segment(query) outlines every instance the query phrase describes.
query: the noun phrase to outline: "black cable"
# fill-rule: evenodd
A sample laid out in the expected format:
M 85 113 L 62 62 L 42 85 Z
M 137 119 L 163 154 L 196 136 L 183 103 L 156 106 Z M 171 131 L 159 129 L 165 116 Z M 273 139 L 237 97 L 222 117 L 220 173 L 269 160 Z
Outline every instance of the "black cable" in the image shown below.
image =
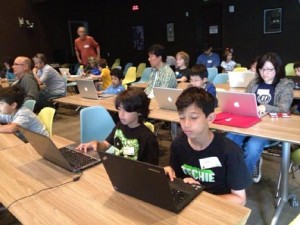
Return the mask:
M 8 209 L 14 204 L 21 200 L 31 197 L 40 193 L 44 191 L 49 190 L 63 186 L 69 183 L 76 182 L 80 179 L 83 173 L 80 171 L 77 176 L 73 177 L 72 180 L 70 180 L 61 184 L 54 186 L 43 189 L 40 190 L 34 193 L 27 196 L 25 196 L 15 200 L 9 204 L 6 208 Z

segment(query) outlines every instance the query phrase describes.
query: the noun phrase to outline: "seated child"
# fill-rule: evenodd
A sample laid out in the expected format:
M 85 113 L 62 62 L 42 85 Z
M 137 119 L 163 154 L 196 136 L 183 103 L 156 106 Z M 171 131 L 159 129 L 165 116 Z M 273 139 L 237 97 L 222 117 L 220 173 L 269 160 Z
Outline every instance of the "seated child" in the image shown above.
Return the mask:
M 293 66 L 295 73 L 297 76 L 300 76 L 300 60 L 299 62 L 295 62 Z
M 47 136 L 49 136 L 48 132 L 45 127 L 38 118 L 33 112 L 23 105 L 25 97 L 25 93 L 20 87 L 16 86 L 12 86 L 10 87 L 4 88 L 0 90 L 0 123 L 6 125 L 0 125 L 0 133 L 16 133 L 18 130 L 17 125 L 30 130 L 37 133 Z
M 107 63 L 106 59 L 102 58 L 100 58 L 99 61 L 99 69 L 101 73 L 100 72 L 99 79 L 103 80 L 102 81 L 101 90 L 106 90 L 112 83 L 110 72 L 109 68 L 107 67 Z
M 223 70 L 223 72 L 233 71 L 233 70 L 236 66 L 236 62 L 232 60 L 233 58 L 232 51 L 230 49 L 226 49 L 224 53 L 224 59 L 221 63 L 221 66 Z
M 191 69 L 190 76 L 190 80 L 191 86 L 201 88 L 213 95 L 215 99 L 215 105 L 217 108 L 218 104 L 218 101 L 216 95 L 216 89 L 213 83 L 208 81 L 208 72 L 206 66 L 202 64 L 195 64 Z
M 87 75 L 100 75 L 100 70 L 98 68 L 98 62 L 97 58 L 92 56 L 93 57 L 88 57 L 88 63 L 86 67 L 85 67 L 83 72 L 85 72 L 82 74 Z
M 122 81 L 124 77 L 122 70 L 115 68 L 116 69 L 112 69 L 110 73 L 112 83 L 106 90 L 98 92 L 100 94 L 118 94 L 125 90 L 124 86 L 122 85 Z
M 105 141 L 100 142 L 94 141 L 80 144 L 77 148 L 78 150 L 86 152 L 89 147 L 96 151 L 104 151 L 113 146 L 118 149 L 114 149 L 114 154 L 123 156 L 135 160 L 151 163 L 157 165 L 159 162 L 159 146 L 155 135 L 144 125 L 143 121 L 147 118 L 150 111 L 149 108 L 150 100 L 141 88 L 130 88 L 122 92 L 116 97 L 115 106 L 118 111 L 119 118 L 120 120 Z
M 239 146 L 219 133 L 213 133 L 209 128 L 209 124 L 215 119 L 214 108 L 214 100 L 213 96 L 202 89 L 191 87 L 184 90 L 177 100 L 176 105 L 179 115 L 179 120 L 183 133 L 176 137 L 171 145 L 170 161 L 170 165 L 164 168 L 166 173 L 172 181 L 176 177 L 183 178 L 185 183 L 194 184 L 200 184 L 204 185 L 206 191 L 215 194 L 232 202 L 239 204 L 244 205 L 246 201 L 246 194 L 245 190 L 251 183 L 251 179 L 243 158 L 243 153 Z
M 189 60 L 189 55 L 185 52 L 181 51 L 176 54 L 176 68 L 175 72 L 176 78 L 178 82 L 189 82 L 190 76 L 190 69 L 188 68 Z
M 298 99 L 294 100 L 293 100 L 292 106 L 293 105 L 291 108 L 291 113 L 299 115 L 300 113 L 300 100 Z M 295 72 L 296 76 L 300 76 L 300 62 L 295 62 L 293 67 Z M 296 84 L 293 85 L 297 86 L 296 85 L 299 87 L 300 85 L 298 82 L 298 85 Z

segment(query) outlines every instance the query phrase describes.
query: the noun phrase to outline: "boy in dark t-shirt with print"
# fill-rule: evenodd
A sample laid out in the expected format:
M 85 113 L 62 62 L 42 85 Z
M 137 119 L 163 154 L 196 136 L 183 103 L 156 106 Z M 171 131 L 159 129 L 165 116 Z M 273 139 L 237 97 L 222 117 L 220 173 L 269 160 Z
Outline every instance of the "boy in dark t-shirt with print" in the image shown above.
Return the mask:
M 114 154 L 135 160 L 137 160 L 153 164 L 158 165 L 159 161 L 159 146 L 155 135 L 144 125 L 143 121 L 148 117 L 150 100 L 141 88 L 130 88 L 122 92 L 116 97 L 115 106 L 118 111 L 119 118 L 120 120 L 105 141 L 100 142 L 94 141 L 78 145 L 77 149 L 85 152 L 91 148 L 98 151 L 102 151 L 106 150 L 112 146 L 114 146 Z
M 246 201 L 246 195 L 245 188 L 252 184 L 249 173 L 244 162 L 242 151 L 236 144 L 218 133 L 213 133 L 209 128 L 209 124 L 215 119 L 214 108 L 215 104 L 213 96 L 202 89 L 196 87 L 192 87 L 183 91 L 176 101 L 177 109 L 179 113 L 180 123 L 183 133 L 176 138 L 171 144 L 170 166 L 164 168 L 166 173 L 172 181 L 176 177 L 183 178 L 184 182 L 192 184 L 200 184 L 204 185 L 206 191 L 229 200 L 238 204 L 244 205 Z

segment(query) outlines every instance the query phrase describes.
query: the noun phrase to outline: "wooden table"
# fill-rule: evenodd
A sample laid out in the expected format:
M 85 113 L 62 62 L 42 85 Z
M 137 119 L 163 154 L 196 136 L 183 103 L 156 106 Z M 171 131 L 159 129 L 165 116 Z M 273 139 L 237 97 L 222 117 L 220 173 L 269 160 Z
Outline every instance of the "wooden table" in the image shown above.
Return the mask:
M 15 134 L 12 134 L 0 133 L 0 151 L 12 147 L 24 144 L 24 142 L 18 138 Z
M 245 224 L 250 214 L 250 209 L 237 205 L 219 197 L 203 192 L 179 214 L 175 214 L 152 205 L 120 193 L 114 191 L 103 166 L 101 164 L 84 171 L 80 181 L 63 184 L 72 180 L 72 174 L 42 159 L 32 148 L 30 144 L 25 144 L 21 147 L 13 148 L 0 152 L 0 201 L 6 206 L 10 205 L 9 209 L 23 225 L 28 225 L 58 224 L 69 225 L 81 224 L 79 225 L 120 224 L 200 224 L 206 225 L 211 224 L 225 225 L 234 224 Z M 12 202 L 28 195 L 33 195 L 20 200 L 11 205 Z M 54 187 L 54 188 L 42 191 L 44 188 Z M 61 184 L 65 185 L 57 187 Z

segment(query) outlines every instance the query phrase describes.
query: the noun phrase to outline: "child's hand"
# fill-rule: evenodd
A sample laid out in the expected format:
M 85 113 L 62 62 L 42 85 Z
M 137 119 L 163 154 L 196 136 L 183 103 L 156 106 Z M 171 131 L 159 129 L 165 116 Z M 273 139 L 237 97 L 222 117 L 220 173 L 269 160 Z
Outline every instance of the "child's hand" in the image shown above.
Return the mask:
M 184 183 L 193 184 L 200 184 L 200 182 L 193 179 L 194 178 L 188 177 L 183 179 Z
M 173 167 L 167 166 L 165 167 L 164 168 L 165 174 L 169 176 L 170 181 L 173 181 L 176 176 L 175 171 L 171 168 Z
M 78 151 L 84 151 L 82 152 L 87 153 L 88 150 L 92 150 L 96 151 L 97 149 L 97 141 L 91 141 L 93 142 L 83 143 L 79 145 L 79 146 L 75 148 Z

